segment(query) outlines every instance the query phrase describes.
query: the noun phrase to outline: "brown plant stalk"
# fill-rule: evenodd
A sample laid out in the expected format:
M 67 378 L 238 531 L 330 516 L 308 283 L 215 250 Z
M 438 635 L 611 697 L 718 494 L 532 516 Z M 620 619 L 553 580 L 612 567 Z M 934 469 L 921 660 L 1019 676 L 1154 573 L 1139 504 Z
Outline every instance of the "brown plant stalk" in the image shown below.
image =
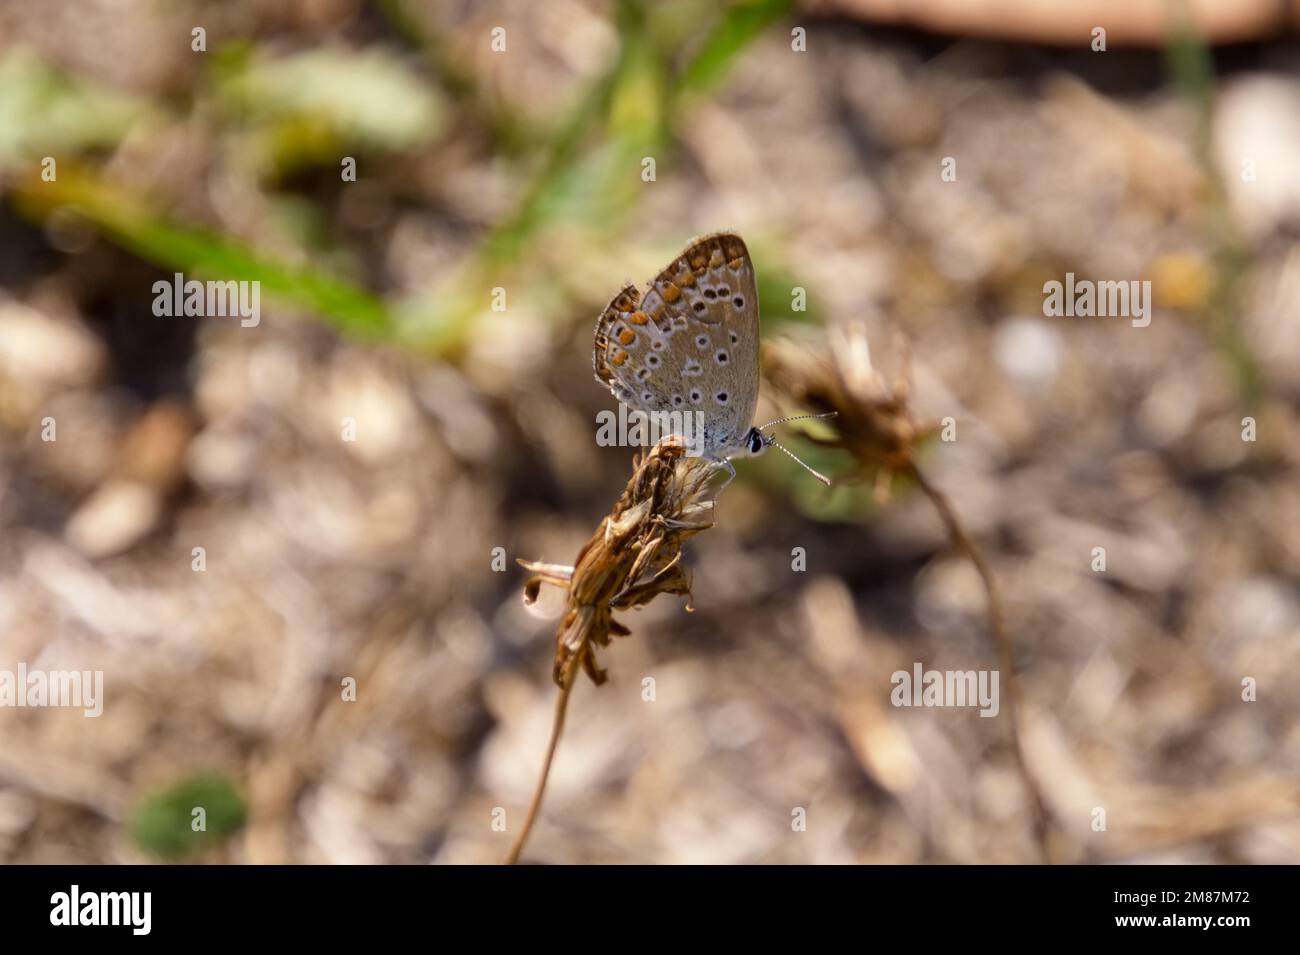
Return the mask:
M 918 446 L 939 430 L 935 424 L 918 422 L 911 409 L 908 378 L 910 356 L 904 347 L 899 378 L 890 386 L 872 364 L 864 326 L 856 324 L 832 332 L 828 353 L 785 342 L 765 350 L 765 364 L 770 381 L 795 404 L 821 412 L 836 412 L 833 438 L 808 437 L 816 444 L 848 450 L 855 460 L 852 475 L 863 479 L 874 476 L 876 497 L 885 500 L 894 475 L 902 475 L 913 481 L 936 509 L 953 546 L 967 556 L 975 568 L 985 590 L 989 636 L 1007 681 L 1009 704 L 1009 731 L 1018 770 L 1031 803 L 1033 837 L 1043 861 L 1053 861 L 1049 816 L 1041 786 L 1028 765 L 1020 727 L 1023 710 L 1020 683 L 1014 663 L 1013 645 L 1006 631 L 1003 606 L 996 580 L 980 548 L 973 541 L 948 497 L 927 478 L 915 460 Z
M 627 636 L 631 631 L 614 617 L 614 612 L 638 607 L 662 593 L 689 597 L 690 581 L 681 563 L 684 540 L 712 526 L 712 502 L 703 497 L 713 469 L 709 463 L 688 456 L 680 438 L 669 436 L 635 459 L 631 478 L 620 498 L 579 553 L 574 567 L 519 560 L 520 565 L 535 573 L 525 584 L 524 599 L 529 605 L 537 599 L 542 583 L 566 589 L 566 610 L 557 628 L 553 679 L 559 689 L 550 738 L 526 819 L 504 862 L 517 863 L 536 820 L 565 723 L 569 701 L 580 667 L 597 686 L 606 681 L 606 673 L 597 663 L 596 650 L 609 645 L 615 636 Z
M 1032 804 L 1031 825 L 1036 844 L 1044 861 L 1050 862 L 1053 858 L 1049 832 L 1047 807 L 1037 780 L 1029 769 L 1019 726 L 1022 709 L 1019 675 L 1015 666 L 1013 645 L 1006 631 L 1003 608 L 995 578 L 982 552 L 970 537 L 947 496 L 931 483 L 913 461 L 905 471 L 931 501 L 944 524 L 952 543 L 970 559 L 980 577 L 985 593 L 990 635 L 998 656 L 1000 669 L 1006 674 L 1008 696 L 1010 733 L 1019 770 Z

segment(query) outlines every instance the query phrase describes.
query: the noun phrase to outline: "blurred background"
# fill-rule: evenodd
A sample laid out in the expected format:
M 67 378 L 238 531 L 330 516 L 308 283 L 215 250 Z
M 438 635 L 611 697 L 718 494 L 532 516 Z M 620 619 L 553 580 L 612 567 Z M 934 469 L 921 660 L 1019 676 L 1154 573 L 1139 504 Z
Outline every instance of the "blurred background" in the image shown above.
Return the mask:
M 993 2 L 525 0 L 231 0 L 221 3 L 7 0 L 0 8 L 0 667 L 103 670 L 105 711 L 0 708 L 0 858 L 7 862 L 496 863 L 522 821 L 551 725 L 553 640 L 562 594 L 524 608 L 516 557 L 570 564 L 628 480 L 631 451 L 595 445 L 595 414 L 615 405 L 589 371 L 594 318 L 626 280 L 643 284 L 701 232 L 739 230 L 758 268 L 764 337 L 823 345 L 828 327 L 863 321 L 887 380 L 909 344 L 915 413 L 956 419 L 957 441 L 928 445 L 920 460 L 984 550 L 1002 591 L 1024 693 L 1022 740 L 1062 861 L 1293 862 L 1300 858 L 1300 163 L 1300 49 L 1296 3 Z M 695 611 L 669 596 L 621 617 L 633 632 L 601 655 L 610 683 L 580 682 L 527 862 L 1023 863 L 1039 858 L 1005 717 L 889 705 L 893 670 L 996 668 L 979 580 L 922 495 L 902 480 L 880 501 L 868 479 L 825 490 L 783 455 L 742 462 L 709 530 L 687 545 Z M 1065 276 L 1152 282 L 1152 322 L 1044 316 L 1043 284 Z M 153 284 L 174 275 L 261 283 L 261 320 L 155 316 Z M 851 462 L 792 435 L 790 445 L 830 474 Z M 788 410 L 765 385 L 760 421 Z M 190 830 L 193 806 L 207 808 L 207 832 Z

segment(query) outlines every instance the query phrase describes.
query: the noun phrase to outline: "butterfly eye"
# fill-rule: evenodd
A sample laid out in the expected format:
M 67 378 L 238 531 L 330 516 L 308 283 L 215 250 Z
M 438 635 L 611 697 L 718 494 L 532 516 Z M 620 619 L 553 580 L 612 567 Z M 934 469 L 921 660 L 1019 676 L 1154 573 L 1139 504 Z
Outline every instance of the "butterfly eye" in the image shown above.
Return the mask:
M 751 430 L 749 437 L 749 450 L 750 454 L 755 455 L 759 454 L 764 448 L 761 434 L 756 428 Z

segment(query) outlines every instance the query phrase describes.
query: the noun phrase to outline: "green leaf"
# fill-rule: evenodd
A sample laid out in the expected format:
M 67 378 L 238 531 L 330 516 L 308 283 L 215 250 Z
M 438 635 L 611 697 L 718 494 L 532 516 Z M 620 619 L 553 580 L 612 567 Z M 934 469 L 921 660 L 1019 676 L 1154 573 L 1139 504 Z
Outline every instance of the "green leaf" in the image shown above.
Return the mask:
M 322 124 L 343 142 L 386 149 L 405 149 L 427 141 L 443 129 L 444 109 L 434 91 L 399 57 L 381 49 L 354 51 L 339 47 L 328 47 L 281 58 L 251 57 L 240 65 L 226 66 L 218 80 L 218 92 L 228 108 L 236 110 L 256 123 L 298 123 L 304 119 Z
M 90 86 L 53 68 L 34 52 L 20 47 L 0 56 L 0 167 L 46 155 L 59 156 L 91 147 L 116 143 L 145 108 L 141 102 L 131 97 Z
M 766 331 L 770 333 L 784 323 L 801 323 L 822 324 L 822 316 L 817 297 L 806 280 L 801 279 L 778 263 L 763 260 L 762 255 L 756 255 L 757 262 L 755 266 L 762 320 Z M 804 288 L 804 311 L 796 311 L 793 307 L 793 293 L 795 288 Z
M 259 282 L 263 295 L 326 317 L 347 332 L 362 335 L 385 335 L 395 331 L 390 311 L 382 300 L 362 288 L 310 264 L 285 264 L 238 240 L 212 232 L 171 222 L 146 208 L 142 203 L 101 181 L 73 170 L 61 171 L 58 181 L 21 186 L 14 193 L 19 204 L 38 218 L 45 218 L 58 209 L 67 209 L 99 228 L 126 249 L 153 263 L 207 279 Z
M 738 54 L 768 26 L 788 13 L 794 6 L 793 0 L 756 0 L 728 7 L 719 23 L 682 73 L 679 83 L 679 90 L 691 92 L 703 91 L 716 84 L 725 74 Z
M 219 774 L 199 774 L 148 795 L 133 812 L 129 824 L 132 841 L 143 851 L 164 859 L 177 859 L 224 841 L 243 826 L 247 816 L 245 803 L 231 780 Z M 204 811 L 205 831 L 194 831 L 195 808 Z

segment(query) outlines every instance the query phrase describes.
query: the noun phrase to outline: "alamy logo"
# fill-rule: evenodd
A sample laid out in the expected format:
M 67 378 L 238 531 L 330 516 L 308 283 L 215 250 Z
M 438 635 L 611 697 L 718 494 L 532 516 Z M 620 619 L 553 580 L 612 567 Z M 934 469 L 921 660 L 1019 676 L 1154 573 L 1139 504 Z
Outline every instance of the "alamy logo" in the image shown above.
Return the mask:
M 50 924 L 57 926 L 131 926 L 134 935 L 148 935 L 151 930 L 151 892 L 81 892 L 78 885 L 72 884 L 70 892 L 56 892 L 51 897 Z
M 980 707 L 980 717 L 996 717 L 1000 711 L 999 694 L 999 671 L 983 671 L 924 670 L 922 664 L 917 661 L 911 671 L 896 671 L 890 676 L 894 688 L 891 692 L 891 703 L 897 707 Z
M 175 273 L 172 282 L 161 280 L 155 282 L 151 288 L 155 296 L 152 308 L 156 317 L 239 317 L 241 327 L 256 327 L 260 322 L 260 281 L 210 281 L 186 280 L 183 273 Z
M 1066 272 L 1065 282 L 1049 281 L 1042 286 L 1045 297 L 1043 310 L 1046 317 L 1130 317 L 1132 327 L 1147 327 L 1151 320 L 1151 280 L 1108 281 L 1076 280 L 1073 272 Z
M 103 671 L 29 670 L 26 663 L 19 663 L 17 671 L 0 670 L 0 707 L 83 707 L 85 718 L 99 717 L 103 711 Z
M 659 411 L 649 412 L 638 409 L 629 410 L 626 404 L 620 402 L 617 413 L 604 409 L 596 415 L 597 430 L 596 437 L 597 446 L 644 447 L 656 444 L 664 437 L 674 435 L 681 438 L 689 456 L 698 458 L 704 451 L 704 414 L 699 411 Z

